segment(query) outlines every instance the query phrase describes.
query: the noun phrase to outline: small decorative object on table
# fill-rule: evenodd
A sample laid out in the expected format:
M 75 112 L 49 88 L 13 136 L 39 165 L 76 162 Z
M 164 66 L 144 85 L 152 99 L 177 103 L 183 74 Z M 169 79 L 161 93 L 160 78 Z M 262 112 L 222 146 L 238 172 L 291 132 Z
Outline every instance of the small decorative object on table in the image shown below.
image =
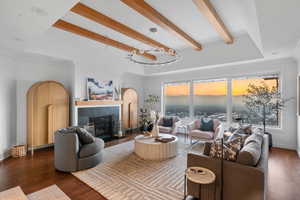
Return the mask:
M 190 167 L 185 171 L 184 184 L 184 200 L 194 200 L 198 199 L 201 200 L 202 192 L 201 193 L 202 185 L 207 185 L 215 183 L 216 177 L 214 173 L 210 170 L 205 168 L 199 167 Z M 199 185 L 199 198 L 194 197 L 190 196 L 187 196 L 186 192 L 187 184 L 187 180 L 188 180 Z M 212 191 L 213 195 L 213 199 L 216 199 L 216 184 L 214 184 L 214 191 Z
M 26 156 L 27 152 L 26 150 L 26 146 L 24 145 L 16 145 L 18 146 L 13 146 L 11 149 L 11 156 L 15 158 L 22 157 Z
M 159 116 L 160 116 L 159 112 L 155 111 L 151 111 L 150 114 L 151 119 L 154 125 L 152 132 L 151 130 L 151 135 L 154 137 L 158 136 L 159 132 L 158 125 Z
M 171 142 L 177 139 L 174 137 L 167 137 L 159 136 L 155 138 L 156 143 L 157 142 L 166 143 Z

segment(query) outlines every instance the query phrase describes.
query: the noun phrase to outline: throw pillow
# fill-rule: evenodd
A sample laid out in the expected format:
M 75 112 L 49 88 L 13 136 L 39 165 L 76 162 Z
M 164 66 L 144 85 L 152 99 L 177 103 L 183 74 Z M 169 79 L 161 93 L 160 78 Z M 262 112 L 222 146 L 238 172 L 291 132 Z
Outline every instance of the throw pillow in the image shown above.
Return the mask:
M 242 149 L 239 154 L 237 158 L 237 162 L 241 164 L 252 166 L 256 166 L 260 159 L 261 153 L 261 146 L 259 143 L 255 142 L 251 142 L 247 144 L 242 148 Z
M 206 131 L 213 132 L 214 130 L 214 123 L 212 119 L 208 119 L 202 118 L 201 121 L 200 130 L 202 131 Z
M 250 136 L 247 134 L 240 133 L 236 131 L 237 132 L 235 132 L 230 136 L 228 137 L 227 141 L 229 141 L 233 140 L 237 138 L 241 138 L 241 142 L 243 146 L 245 142 L 245 140 Z
M 223 145 L 223 159 L 225 160 L 232 161 L 236 161 L 237 157 L 242 145 L 242 141 L 240 137 L 239 137 L 230 141 L 224 142 Z M 209 156 L 215 158 L 221 158 L 222 156 L 222 145 L 221 140 L 215 140 L 212 144 L 210 150 Z
M 164 118 L 163 119 L 163 126 L 166 127 L 173 127 L 173 118 L 171 117 L 166 117 Z
M 259 146 L 262 146 L 263 138 L 263 136 L 259 134 L 252 134 L 252 135 L 248 137 L 245 141 L 244 145 L 246 145 L 252 142 L 258 143 Z
M 95 142 L 95 139 L 93 135 L 92 135 L 86 130 L 82 128 L 77 128 L 77 131 L 76 131 L 81 144 L 86 145 L 84 144 L 89 144 Z

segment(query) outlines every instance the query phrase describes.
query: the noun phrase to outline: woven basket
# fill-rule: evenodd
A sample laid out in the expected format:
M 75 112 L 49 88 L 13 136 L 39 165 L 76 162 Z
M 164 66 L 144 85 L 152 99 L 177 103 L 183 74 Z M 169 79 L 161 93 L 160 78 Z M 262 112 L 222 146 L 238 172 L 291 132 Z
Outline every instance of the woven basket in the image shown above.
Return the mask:
M 26 150 L 26 146 L 24 145 L 16 145 L 18 146 L 13 146 L 11 149 L 11 156 L 15 158 L 26 156 L 27 151 Z

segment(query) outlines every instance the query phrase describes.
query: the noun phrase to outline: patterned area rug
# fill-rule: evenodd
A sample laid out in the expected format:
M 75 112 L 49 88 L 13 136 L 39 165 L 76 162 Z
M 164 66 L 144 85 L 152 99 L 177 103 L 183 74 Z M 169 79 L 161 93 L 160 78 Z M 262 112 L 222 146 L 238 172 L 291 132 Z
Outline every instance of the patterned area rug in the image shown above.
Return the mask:
M 52 185 L 52 186 L 46 188 L 30 194 L 26 196 L 22 190 L 21 187 L 15 187 L 8 190 L 6 190 L 2 192 L 0 192 L 0 200 L 70 200 L 70 198 L 62 191 L 56 185 Z
M 27 196 L 29 200 L 72 200 L 62 191 L 61 191 L 57 185 L 53 185 L 51 186 L 46 188 L 30 194 L 28 195 Z
M 27 196 L 29 200 L 71 200 L 64 192 L 60 190 L 60 188 L 55 185 L 53 185 L 51 186 L 33 193 L 28 195 Z
M 27 198 L 23 191 L 22 191 L 21 187 L 18 186 L 13 188 L 0 192 L 0 200 L 27 200 Z
M 74 173 L 72 174 L 75 176 L 98 192 L 109 200 L 179 200 L 183 198 L 184 171 L 186 167 L 187 152 L 192 151 L 203 152 L 203 145 L 201 144 L 194 145 L 192 149 L 189 144 L 185 144 L 181 139 L 179 142 L 179 154 L 174 158 L 163 161 L 147 161 L 140 158 L 134 154 L 134 145 L 133 141 L 125 143 L 105 149 L 104 152 L 104 162 L 94 168 Z

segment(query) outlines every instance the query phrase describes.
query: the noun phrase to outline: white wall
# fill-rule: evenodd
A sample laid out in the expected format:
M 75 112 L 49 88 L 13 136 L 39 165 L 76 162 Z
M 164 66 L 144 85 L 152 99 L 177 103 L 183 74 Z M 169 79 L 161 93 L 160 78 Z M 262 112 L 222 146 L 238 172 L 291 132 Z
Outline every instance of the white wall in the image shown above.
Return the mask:
M 26 136 L 26 94 L 31 85 L 39 81 L 54 80 L 63 83 L 65 87 L 69 90 L 72 96 L 73 91 L 74 73 L 74 64 L 71 62 L 40 55 L 20 52 L 16 52 L 0 49 L 0 68 L 1 72 L 0 77 L 0 125 L 1 129 L 0 138 L 0 160 L 8 156 L 10 147 L 17 144 L 26 144 L 27 137 Z
M 15 89 L 16 85 L 15 74 L 16 70 L 12 60 L 9 58 L 5 58 L 0 55 L 0 72 L 1 70 L 0 77 L 0 125 L 1 129 L 0 136 L 0 160 L 1 160 L 8 156 L 9 148 L 16 143 L 16 128 L 15 124 L 16 114 L 16 94 Z
M 143 67 L 136 65 L 131 64 L 130 62 L 123 57 L 120 57 L 111 53 L 111 55 L 105 55 L 105 57 L 98 55 L 97 59 L 93 58 L 79 59 L 74 61 L 75 65 L 75 91 L 74 96 L 77 98 L 87 98 L 86 83 L 87 78 L 94 78 L 97 80 L 113 80 L 114 85 L 122 85 L 122 80 L 126 74 L 130 73 L 141 74 L 143 73 Z M 134 83 L 133 85 L 130 86 L 136 86 Z
M 281 129 L 269 129 L 273 136 L 274 146 L 291 149 L 296 149 L 297 143 L 297 130 L 296 111 L 297 107 L 296 100 L 296 96 L 297 80 L 295 74 L 297 74 L 297 65 L 295 59 L 281 59 L 278 60 L 259 62 L 245 64 L 232 66 L 221 67 L 205 69 L 201 69 L 193 71 L 164 75 L 156 76 L 150 76 L 145 79 L 144 86 L 144 95 L 151 94 L 161 95 L 161 87 L 163 82 L 168 82 L 184 80 L 199 79 L 211 79 L 229 77 L 233 77 L 247 75 L 265 74 L 272 73 L 280 73 L 280 76 L 282 84 L 282 94 L 284 98 L 289 98 L 293 97 L 295 99 L 287 103 L 286 107 L 282 113 L 282 125 Z
M 78 98 L 87 98 L 87 94 L 86 83 L 87 78 L 94 78 L 97 80 L 113 80 L 113 85 L 118 86 L 136 89 L 139 95 L 140 99 L 140 103 L 143 102 L 143 76 L 139 75 L 144 71 L 142 66 L 134 65 L 127 60 L 115 53 L 110 51 L 109 54 L 101 55 L 100 53 L 97 58 L 98 59 L 92 58 L 82 58 L 74 61 L 75 65 L 75 77 L 74 81 L 75 89 L 73 97 Z M 72 115 L 73 119 L 75 116 L 73 111 Z
M 27 139 L 26 128 L 26 96 L 27 92 L 31 86 L 35 83 L 40 81 L 53 80 L 62 83 L 66 88 L 72 97 L 74 86 L 74 79 L 74 65 L 72 62 L 35 54 L 29 54 L 18 54 L 13 56 L 15 57 L 14 62 L 17 70 L 16 73 L 16 78 L 17 82 L 16 86 L 17 102 L 17 144 L 26 144 Z
M 300 107 L 299 109 L 300 101 L 299 97 L 300 95 L 300 84 L 298 76 L 299 78 L 300 76 L 300 43 L 298 43 L 297 47 L 295 48 L 294 55 L 295 59 L 296 57 L 297 62 L 297 66 L 298 70 L 297 77 L 298 82 L 297 87 L 297 98 L 298 96 L 297 103 L 298 107 L 297 108 L 298 113 L 297 120 L 297 137 L 298 135 L 297 144 L 298 142 L 297 151 L 300 158 L 300 112 L 299 114 Z

